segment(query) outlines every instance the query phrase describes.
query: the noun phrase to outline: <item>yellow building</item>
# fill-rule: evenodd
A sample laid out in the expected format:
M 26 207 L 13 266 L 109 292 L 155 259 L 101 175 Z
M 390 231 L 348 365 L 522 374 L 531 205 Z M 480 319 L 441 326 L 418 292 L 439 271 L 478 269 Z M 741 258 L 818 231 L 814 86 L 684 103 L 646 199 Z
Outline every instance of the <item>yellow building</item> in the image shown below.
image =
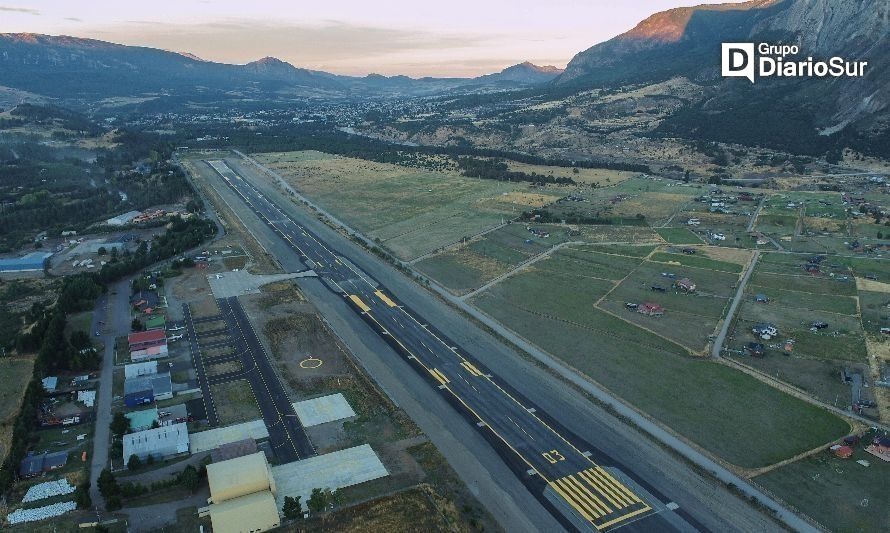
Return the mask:
M 275 497 L 275 486 L 270 467 L 262 451 L 253 454 L 207 465 L 207 474 L 210 491 L 209 506 L 199 510 L 199 516 L 210 516 L 214 533 L 258 533 L 278 527 L 280 523 Z

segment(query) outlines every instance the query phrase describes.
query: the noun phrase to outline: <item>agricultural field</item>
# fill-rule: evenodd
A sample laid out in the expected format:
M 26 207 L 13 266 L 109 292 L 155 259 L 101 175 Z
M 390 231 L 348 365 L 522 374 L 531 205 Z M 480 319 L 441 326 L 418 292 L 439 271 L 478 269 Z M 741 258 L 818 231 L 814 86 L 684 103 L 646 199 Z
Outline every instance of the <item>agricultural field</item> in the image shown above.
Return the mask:
M 318 152 L 299 152 L 256 154 L 256 159 L 283 176 L 291 186 L 352 227 L 386 247 L 402 259 L 409 260 L 477 234 L 515 217 L 527 210 L 544 206 L 563 195 L 545 188 L 536 188 L 524 183 L 503 182 L 465 177 L 456 172 L 419 169 L 331 155 Z
M 591 378 L 688 439 L 729 462 L 744 468 L 760 468 L 812 449 L 849 432 L 849 425 L 839 418 L 727 366 L 690 356 L 687 347 L 667 337 L 670 327 L 658 332 L 630 321 L 644 318 L 653 326 L 669 316 L 672 305 L 683 305 L 697 296 L 662 293 L 669 313 L 663 317 L 643 317 L 624 309 L 623 295 L 613 298 L 609 291 L 640 275 L 639 281 L 629 283 L 627 290 L 667 268 L 679 270 L 676 265 L 645 260 L 639 255 L 607 254 L 581 247 L 563 249 L 470 299 L 473 304 L 514 331 Z M 701 305 L 714 325 L 720 319 L 726 296 L 731 292 L 730 284 L 738 278 L 739 257 L 722 256 L 717 252 L 706 259 L 733 272 L 682 266 L 684 271 L 700 272 L 702 291 L 716 296 L 703 296 Z M 596 304 L 606 294 L 606 305 L 621 304 L 612 314 Z M 691 343 L 675 335 L 675 339 Z M 689 393 L 677 394 L 678 389 Z
M 838 459 L 826 451 L 800 460 L 756 477 L 755 481 L 816 520 L 831 531 L 845 532 L 886 530 L 890 521 L 890 507 L 886 503 L 887 480 L 890 476 L 890 464 L 866 452 L 857 444 L 853 456 L 848 459 Z M 868 468 L 858 464 L 857 460 L 866 460 L 869 464 Z
M 5 458 L 9 448 L 14 423 L 20 408 L 23 394 L 31 379 L 34 363 L 32 358 L 19 357 L 0 359 L 0 458 Z

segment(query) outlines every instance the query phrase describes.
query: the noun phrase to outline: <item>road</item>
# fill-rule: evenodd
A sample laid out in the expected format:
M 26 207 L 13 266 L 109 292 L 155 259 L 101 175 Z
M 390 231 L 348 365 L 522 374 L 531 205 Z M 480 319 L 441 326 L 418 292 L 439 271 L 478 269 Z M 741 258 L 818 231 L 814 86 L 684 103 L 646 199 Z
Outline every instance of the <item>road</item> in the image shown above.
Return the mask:
M 101 333 L 101 340 L 105 346 L 100 373 L 96 404 L 94 446 L 91 460 L 90 477 L 90 494 L 94 505 L 104 505 L 104 500 L 98 490 L 97 480 L 101 471 L 109 465 L 110 425 L 112 418 L 112 390 L 116 337 L 130 331 L 129 295 L 131 278 L 127 278 L 112 285 L 108 293 L 100 296 L 95 305 L 91 335 L 97 331 Z M 104 325 L 98 324 L 99 321 L 108 322 Z
M 551 418 L 503 382 L 488 368 L 395 297 L 367 274 L 330 249 L 303 226 L 296 223 L 277 206 L 222 161 L 207 162 L 258 216 L 301 255 L 306 266 L 315 270 L 328 288 L 345 299 L 362 318 L 395 349 L 414 364 L 414 368 L 466 415 L 505 457 L 516 473 L 563 522 L 582 530 L 607 530 L 627 525 L 636 530 L 678 531 L 684 524 L 675 514 L 631 483 L 624 473 L 594 461 L 600 454 L 555 428 Z M 656 506 L 661 506 L 661 512 L 654 512 Z
M 754 251 L 751 260 L 739 282 L 736 293 L 731 303 L 728 311 L 721 328 L 715 340 L 712 351 L 712 355 L 715 359 L 720 357 L 725 340 L 737 309 L 744 297 L 745 289 L 759 259 L 760 255 L 760 251 Z

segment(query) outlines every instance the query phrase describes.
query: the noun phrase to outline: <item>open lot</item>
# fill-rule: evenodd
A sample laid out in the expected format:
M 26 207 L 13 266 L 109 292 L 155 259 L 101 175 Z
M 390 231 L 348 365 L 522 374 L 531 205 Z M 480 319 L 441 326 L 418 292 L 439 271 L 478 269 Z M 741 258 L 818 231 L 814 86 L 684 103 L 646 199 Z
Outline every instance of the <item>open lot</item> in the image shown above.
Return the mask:
M 472 298 L 475 305 L 508 327 L 595 380 L 688 439 L 728 461 L 747 469 L 769 465 L 816 447 L 847 433 L 849 425 L 835 416 L 773 388 L 748 375 L 716 363 L 691 357 L 679 341 L 690 343 L 688 327 L 678 323 L 663 327 L 672 307 L 699 313 L 683 320 L 692 327 L 711 332 L 719 319 L 738 274 L 683 266 L 683 271 L 698 274 L 695 280 L 709 296 L 660 293 L 669 312 L 663 317 L 644 317 L 623 309 L 624 297 L 652 295 L 642 280 L 661 279 L 661 272 L 667 267 L 678 270 L 677 266 L 650 262 L 638 258 L 613 256 L 568 248 Z M 613 315 L 595 307 L 597 301 L 630 272 L 639 280 L 622 282 L 618 289 L 629 292 L 611 295 L 601 305 L 617 307 Z M 640 320 L 645 329 L 629 321 Z M 702 321 L 711 325 L 701 328 Z
M 490 228 L 531 208 L 540 206 L 558 198 L 559 194 L 531 188 L 526 184 L 467 178 L 456 172 L 417 169 L 308 151 L 298 152 L 255 154 L 256 159 L 280 174 L 297 190 L 354 228 L 387 247 L 402 259 L 411 259 Z
M 244 380 L 239 380 L 216 385 L 211 385 L 210 390 L 217 413 L 221 425 L 226 425 L 249 421 L 261 418 L 261 414 L 255 397 L 249 383 Z
M 832 531 L 845 532 L 886 530 L 890 522 L 890 507 L 886 502 L 887 480 L 890 475 L 890 463 L 885 462 L 866 452 L 858 446 L 850 459 L 838 459 L 826 451 L 800 460 L 757 477 L 756 481 L 815 519 Z M 871 464 L 867 467 L 857 464 L 856 460 L 866 460 Z

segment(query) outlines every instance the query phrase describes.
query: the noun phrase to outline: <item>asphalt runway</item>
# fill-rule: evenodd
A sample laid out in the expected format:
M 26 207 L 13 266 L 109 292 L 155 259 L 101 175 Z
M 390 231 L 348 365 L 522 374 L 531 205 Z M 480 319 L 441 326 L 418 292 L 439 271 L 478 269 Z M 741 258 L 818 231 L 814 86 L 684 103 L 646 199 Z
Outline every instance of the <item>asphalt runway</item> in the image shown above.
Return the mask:
M 618 528 L 645 531 L 669 531 L 694 529 L 676 513 L 666 508 L 657 497 L 614 468 L 594 462 L 598 452 L 564 434 L 531 402 L 503 384 L 491 370 L 483 366 L 465 350 L 439 332 L 429 323 L 393 297 L 378 282 L 331 250 L 304 227 L 296 223 L 223 161 L 207 161 L 254 213 L 301 255 L 304 264 L 315 271 L 330 290 L 344 298 L 363 319 L 403 356 L 483 433 L 523 482 L 565 526 L 580 530 L 608 530 Z

